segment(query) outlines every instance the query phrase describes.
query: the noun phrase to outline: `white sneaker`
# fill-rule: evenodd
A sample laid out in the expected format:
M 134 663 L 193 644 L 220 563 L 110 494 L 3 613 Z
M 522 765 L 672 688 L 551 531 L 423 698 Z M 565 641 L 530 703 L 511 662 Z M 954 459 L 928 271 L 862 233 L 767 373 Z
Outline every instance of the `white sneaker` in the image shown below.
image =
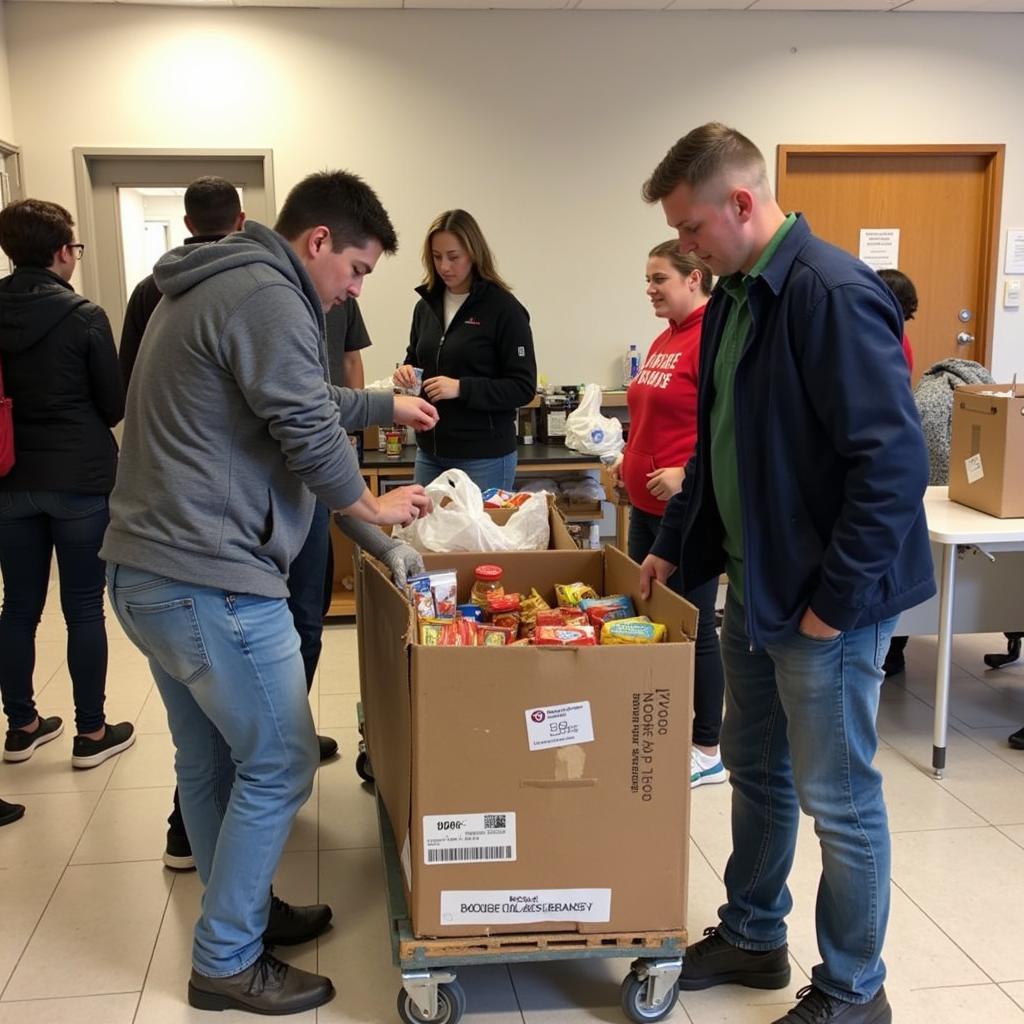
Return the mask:
M 691 752 L 691 776 L 690 783 L 692 788 L 707 784 L 716 784 L 726 781 L 727 775 L 720 756 L 709 756 L 694 747 Z

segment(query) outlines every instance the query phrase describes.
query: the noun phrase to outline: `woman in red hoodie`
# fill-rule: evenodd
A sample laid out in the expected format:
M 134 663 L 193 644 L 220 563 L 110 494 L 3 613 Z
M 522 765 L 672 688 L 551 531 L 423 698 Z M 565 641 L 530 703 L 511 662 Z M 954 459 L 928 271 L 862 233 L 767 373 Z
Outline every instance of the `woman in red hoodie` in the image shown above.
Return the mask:
M 658 245 L 650 252 L 646 269 L 647 291 L 656 316 L 670 321 L 668 327 L 654 340 L 638 376 L 628 388 L 629 438 L 618 472 L 632 505 L 628 543 L 630 558 L 641 563 L 653 544 L 668 499 L 681 489 L 685 465 L 693 454 L 697 436 L 697 389 L 701 326 L 712 283 L 712 270 L 696 256 L 680 254 L 677 239 Z M 696 653 L 691 787 L 723 781 L 726 777 L 718 747 L 723 701 L 724 679 L 715 621 L 716 579 L 685 592 L 676 573 L 668 582 L 700 610 Z

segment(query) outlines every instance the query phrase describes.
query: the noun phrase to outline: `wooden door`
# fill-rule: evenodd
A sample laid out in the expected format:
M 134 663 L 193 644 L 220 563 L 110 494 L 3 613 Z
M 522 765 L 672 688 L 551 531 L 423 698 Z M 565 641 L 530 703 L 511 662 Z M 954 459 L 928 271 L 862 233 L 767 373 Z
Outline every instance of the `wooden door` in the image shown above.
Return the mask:
M 861 228 L 899 228 L 898 268 L 914 282 L 919 298 L 919 312 L 906 328 L 914 353 L 914 382 L 933 363 L 952 357 L 976 360 L 990 366 L 1004 146 L 779 146 L 776 190 L 782 209 L 805 214 L 814 233 L 858 256 Z

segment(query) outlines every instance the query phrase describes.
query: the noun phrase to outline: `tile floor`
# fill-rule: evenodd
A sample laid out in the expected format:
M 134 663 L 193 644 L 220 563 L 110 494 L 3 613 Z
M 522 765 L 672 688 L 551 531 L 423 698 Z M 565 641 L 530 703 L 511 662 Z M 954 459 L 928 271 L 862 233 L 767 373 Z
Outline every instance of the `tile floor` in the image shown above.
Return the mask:
M 0 795 L 28 805 L 25 819 L 0 830 L 0 1024 L 176 1024 L 213 1019 L 186 1006 L 184 995 L 199 888 L 195 874 L 173 875 L 159 862 L 173 783 L 171 745 L 161 704 L 142 661 L 111 619 L 108 715 L 137 723 L 136 747 L 94 771 L 74 773 L 70 767 L 71 729 L 23 765 L 0 765 Z M 888 988 L 898 1024 L 1024 1024 L 1024 772 L 1024 753 L 1007 749 L 1004 738 L 1024 722 L 1024 666 L 986 673 L 980 655 L 1001 648 L 1001 637 L 970 636 L 956 642 L 948 775 L 940 783 L 929 777 L 934 638 L 910 641 L 906 680 L 884 686 L 879 725 L 883 743 L 878 760 L 885 776 L 894 847 L 893 910 L 887 949 Z M 313 796 L 298 818 L 276 880 L 279 893 L 295 902 L 329 901 L 335 909 L 336 925 L 321 941 L 286 953 L 293 963 L 331 975 L 339 994 L 326 1008 L 298 1017 L 303 1023 L 396 1022 L 397 975 L 390 962 L 372 797 L 355 776 L 357 670 L 354 628 L 329 626 L 320 676 L 311 698 L 319 729 L 340 739 L 343 756 L 320 770 Z M 618 992 L 626 962 L 593 962 L 467 969 L 460 973 L 468 995 L 467 1024 L 619 1023 Z M 767 993 L 731 988 L 684 995 L 672 1018 L 679 1024 L 768 1024 L 787 1009 L 817 958 L 812 917 L 818 855 L 812 829 L 803 829 L 792 884 L 796 906 L 790 922 L 794 977 L 790 991 Z M 694 793 L 689 928 L 693 936 L 715 921 L 728 845 L 728 786 L 715 786 Z M 73 718 L 62 623 L 54 594 L 39 632 L 37 683 L 41 711 Z M 226 1012 L 218 1024 L 255 1018 Z

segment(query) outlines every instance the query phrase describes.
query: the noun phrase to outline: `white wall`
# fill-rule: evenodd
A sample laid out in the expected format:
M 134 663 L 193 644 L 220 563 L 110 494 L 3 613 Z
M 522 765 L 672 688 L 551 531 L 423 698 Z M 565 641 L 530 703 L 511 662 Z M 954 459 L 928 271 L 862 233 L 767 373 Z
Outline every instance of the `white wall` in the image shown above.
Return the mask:
M 0 0 L 0 139 L 13 144 L 16 142 L 13 121 L 10 84 L 8 52 L 8 43 L 6 27 L 6 5 Z
M 366 358 L 369 377 L 385 374 L 405 348 L 424 228 L 438 211 L 459 204 L 476 214 L 498 256 L 499 267 L 532 313 L 541 371 L 555 382 L 619 380 L 621 352 L 630 340 L 646 344 L 658 330 L 643 296 L 643 255 L 667 234 L 660 212 L 639 200 L 640 185 L 674 139 L 712 117 L 734 124 L 759 143 L 772 165 L 778 143 L 1007 143 L 1003 227 L 1024 227 L 1024 121 L 1012 114 L 1024 88 L 1020 15 L 953 15 L 630 12 L 373 11 L 177 8 L 8 3 L 7 30 L 14 106 L 30 192 L 74 206 L 71 146 L 273 147 L 278 201 L 305 172 L 340 165 L 360 172 L 377 188 L 401 235 L 402 252 L 381 266 L 366 286 L 364 307 L 375 345 Z M 998 378 L 1024 369 L 1024 316 L 998 310 L 994 365 Z M 54 93 L 52 68 L 79 67 L 73 91 Z

